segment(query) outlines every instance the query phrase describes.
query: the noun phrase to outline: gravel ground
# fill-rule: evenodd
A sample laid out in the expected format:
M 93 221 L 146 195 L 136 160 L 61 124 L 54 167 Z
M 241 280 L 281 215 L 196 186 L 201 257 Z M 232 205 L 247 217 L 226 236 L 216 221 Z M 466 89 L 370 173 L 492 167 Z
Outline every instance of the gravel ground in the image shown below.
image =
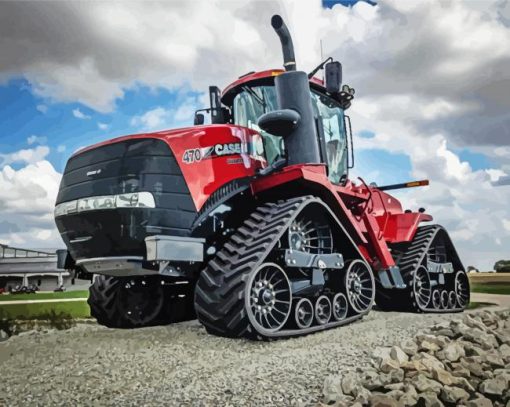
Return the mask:
M 328 374 L 344 372 L 369 365 L 371 352 L 376 347 L 396 344 L 435 323 L 458 318 L 458 314 L 442 315 L 435 314 L 423 315 L 372 311 L 366 318 L 351 325 L 295 339 L 265 343 L 219 338 L 208 335 L 196 320 L 167 326 L 147 328 L 132 331 L 108 329 L 92 324 L 81 324 L 67 331 L 27 332 L 0 343 L 0 405 L 152 405 L 244 405 L 296 405 L 320 400 L 324 379 Z

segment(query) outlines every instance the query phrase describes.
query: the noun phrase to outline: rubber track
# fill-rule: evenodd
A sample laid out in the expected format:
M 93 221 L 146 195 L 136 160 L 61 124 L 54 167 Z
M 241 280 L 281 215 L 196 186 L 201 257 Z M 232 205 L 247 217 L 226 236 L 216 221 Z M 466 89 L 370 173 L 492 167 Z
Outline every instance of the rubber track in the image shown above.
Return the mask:
M 264 262 L 283 234 L 289 227 L 294 218 L 299 214 L 304 207 L 314 202 L 323 203 L 318 199 L 311 196 L 306 196 L 275 203 L 268 203 L 256 209 L 201 273 L 196 286 L 195 295 L 195 310 L 199 320 L 210 334 L 227 337 L 246 337 L 252 339 L 266 339 L 299 335 L 348 323 L 361 317 L 361 314 L 345 320 L 303 330 L 286 330 L 271 334 L 262 335 L 254 330 L 250 323 L 245 307 L 244 291 L 246 282 L 251 272 Z
M 462 312 L 464 308 L 460 307 L 449 309 L 436 309 L 430 306 L 425 308 L 418 305 L 413 296 L 413 278 L 418 267 L 423 264 L 424 259 L 427 252 L 439 231 L 444 231 L 443 227 L 439 225 L 431 225 L 419 227 L 412 242 L 397 264 L 400 269 L 403 279 L 407 286 L 406 290 L 392 290 L 390 296 L 403 303 L 401 307 L 413 312 L 443 313 L 450 312 Z

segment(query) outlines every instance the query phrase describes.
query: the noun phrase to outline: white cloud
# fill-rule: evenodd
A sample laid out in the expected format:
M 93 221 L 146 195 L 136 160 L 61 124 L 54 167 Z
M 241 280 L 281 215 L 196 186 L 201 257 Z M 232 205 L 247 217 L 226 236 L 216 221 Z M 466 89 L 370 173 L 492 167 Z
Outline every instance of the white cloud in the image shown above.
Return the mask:
M 505 230 L 509 232 L 510 232 L 510 219 L 502 219 L 502 223 Z
M 53 221 L 53 210 L 61 176 L 47 160 L 42 156 L 37 157 L 33 154 L 30 159 L 23 161 L 27 164 L 17 171 L 9 165 L 4 165 L 0 170 L 0 221 L 5 227 L 0 228 L 0 242 L 12 245 L 21 245 L 25 247 L 61 247 L 62 243 Z M 24 156 L 26 153 L 19 152 L 12 155 Z
M 37 143 L 38 144 L 43 144 L 47 142 L 47 138 L 43 136 L 40 136 L 32 135 L 27 138 L 27 143 L 30 145 Z
M 6 154 L 0 154 L 0 165 L 7 165 L 15 163 L 23 163 L 30 164 L 35 163 L 44 159 L 48 155 L 50 151 L 49 147 L 45 146 L 38 146 L 32 149 L 24 149 L 10 153 Z
M 149 130 L 161 129 L 168 125 L 169 120 L 170 116 L 170 111 L 165 109 L 161 107 L 157 107 L 144 113 L 144 114 L 133 117 L 130 122 L 131 126 L 140 127 L 144 129 Z
M 103 123 L 99 122 L 98 121 L 97 125 L 100 130 L 107 130 L 109 128 L 108 124 Z
M 281 1 L 267 2 L 240 0 L 226 4 L 218 1 L 177 1 L 147 5 L 143 2 L 113 3 L 0 3 L 0 52 L 4 57 L 0 62 L 1 76 L 25 75 L 38 95 L 60 101 L 78 102 L 102 112 L 114 109 L 115 100 L 123 97 L 125 90 L 140 84 L 174 90 L 184 85 L 202 92 L 210 83 L 222 87 L 244 72 L 281 66 L 281 52 L 277 38 L 269 25 L 270 16 L 277 11 L 283 14 L 293 34 L 299 69 L 311 70 L 320 59 L 319 41 L 323 40 L 324 56 L 332 55 L 343 63 L 345 81 L 357 89 L 356 99 L 350 112 L 355 129 L 373 131 L 375 138 L 356 138 L 356 148 L 378 148 L 410 156 L 413 177 L 431 179 L 431 187 L 400 193 L 407 207 L 425 206 L 438 222 L 447 226 L 467 263 L 486 268 L 499 258 L 508 257 L 509 237 L 500 220 L 508 218 L 509 187 L 493 188 L 490 181 L 503 172 L 509 175 L 510 105 L 510 26 L 509 2 L 499 0 L 452 2 L 386 0 L 373 7 L 361 1 L 351 8 L 339 6 L 322 10 L 321 1 Z M 133 119 L 132 125 L 148 129 L 164 128 L 178 119 L 187 120 L 192 110 L 183 99 L 177 112 L 160 106 Z M 472 148 L 491 156 L 496 165 L 486 170 L 475 170 L 454 152 L 461 148 Z M 35 14 L 40 25 L 19 24 L 31 20 Z
M 138 128 L 141 130 L 161 130 L 171 128 L 171 127 L 192 125 L 194 112 L 203 105 L 204 94 L 199 94 L 195 96 L 185 96 L 185 92 L 181 90 L 181 91 L 177 96 L 175 103 L 178 107 L 175 109 L 166 109 L 160 106 L 152 109 L 142 114 L 134 116 L 130 121 L 130 125 Z
M 74 109 L 72 111 L 73 116 L 79 119 L 86 120 L 90 119 L 92 117 L 90 116 L 85 114 L 78 108 Z
M 42 104 L 38 104 L 36 107 L 37 110 L 44 114 L 47 113 L 48 109 L 48 107 L 46 105 Z
M 62 153 L 66 150 L 66 146 L 61 144 L 62 145 L 58 145 L 57 148 L 57 152 Z

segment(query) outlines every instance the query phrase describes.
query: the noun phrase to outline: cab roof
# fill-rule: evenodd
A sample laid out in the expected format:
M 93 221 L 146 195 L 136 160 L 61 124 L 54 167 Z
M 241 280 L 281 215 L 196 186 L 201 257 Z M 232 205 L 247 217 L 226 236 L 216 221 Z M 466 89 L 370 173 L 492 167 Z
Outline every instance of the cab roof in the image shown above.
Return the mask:
M 263 83 L 267 83 L 268 79 L 272 79 L 286 71 L 282 69 L 273 69 L 257 72 L 251 72 L 243 75 L 224 89 L 222 93 L 222 102 L 227 105 L 231 104 L 232 101 L 236 94 L 240 92 L 242 86 L 249 83 L 253 85 L 262 85 Z M 314 88 L 325 91 L 324 85 L 322 80 L 314 77 L 312 77 L 309 82 Z

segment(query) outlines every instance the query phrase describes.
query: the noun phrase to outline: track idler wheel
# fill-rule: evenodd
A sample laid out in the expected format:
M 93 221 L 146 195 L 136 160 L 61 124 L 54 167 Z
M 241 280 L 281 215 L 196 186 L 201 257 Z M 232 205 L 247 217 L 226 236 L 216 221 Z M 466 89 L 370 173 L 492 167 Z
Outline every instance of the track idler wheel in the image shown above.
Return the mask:
M 457 302 L 461 308 L 465 308 L 469 304 L 470 298 L 470 290 L 468 277 L 464 271 L 457 271 L 455 278 L 455 291 Z
M 413 278 L 413 294 L 416 302 L 419 307 L 425 308 L 429 304 L 431 297 L 432 293 L 431 284 L 428 272 L 424 266 L 420 266 L 416 271 Z
M 323 295 L 317 299 L 315 306 L 315 318 L 318 324 L 321 325 L 327 324 L 331 318 L 332 310 L 331 302 L 327 296 Z
M 304 329 L 310 327 L 314 319 L 314 308 L 312 302 L 306 298 L 301 298 L 297 303 L 295 307 L 295 320 L 297 328 Z
M 276 332 L 284 326 L 291 312 L 292 296 L 290 282 L 284 270 L 278 265 L 274 263 L 262 263 L 250 276 L 246 288 L 245 296 L 247 313 L 250 321 L 257 331 L 271 333 Z
M 332 304 L 333 312 L 333 316 L 336 321 L 340 321 L 344 320 L 347 316 L 348 312 L 348 304 L 346 296 L 342 293 L 338 293 L 334 296 Z
M 368 265 L 364 261 L 358 260 L 353 260 L 348 266 L 345 276 L 345 284 L 348 302 L 351 309 L 358 313 L 362 313 L 367 311 L 372 307 L 375 296 L 375 282 L 371 271 Z

